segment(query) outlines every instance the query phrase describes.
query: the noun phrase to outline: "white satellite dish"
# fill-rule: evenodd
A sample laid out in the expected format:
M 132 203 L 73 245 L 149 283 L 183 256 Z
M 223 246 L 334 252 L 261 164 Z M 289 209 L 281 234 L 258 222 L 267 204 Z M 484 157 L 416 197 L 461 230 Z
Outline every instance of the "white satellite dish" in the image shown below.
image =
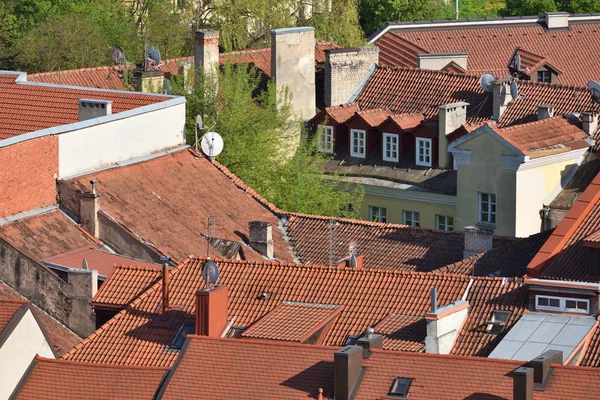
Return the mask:
M 510 93 L 513 100 L 517 99 L 518 95 L 518 89 L 517 85 L 515 81 L 512 81 L 510 85 Z
M 600 102 L 600 83 L 594 80 L 590 80 L 588 83 L 588 88 L 590 92 L 590 93 L 595 101 Z
M 492 82 L 496 80 L 495 76 L 489 73 L 483 74 L 480 80 L 480 85 L 482 89 L 486 92 L 491 92 L 493 88 Z
M 218 133 L 214 132 L 208 132 L 202 136 L 201 140 L 201 147 L 204 154 L 210 157 L 216 157 L 223 151 L 224 143 L 222 137 Z
M 521 67 L 521 58 L 519 54 L 517 54 L 515 58 L 514 66 L 516 71 L 520 71 Z
M 125 56 L 123 50 L 118 46 L 114 46 L 111 50 L 111 57 L 113 61 L 117 64 L 122 64 L 125 60 Z

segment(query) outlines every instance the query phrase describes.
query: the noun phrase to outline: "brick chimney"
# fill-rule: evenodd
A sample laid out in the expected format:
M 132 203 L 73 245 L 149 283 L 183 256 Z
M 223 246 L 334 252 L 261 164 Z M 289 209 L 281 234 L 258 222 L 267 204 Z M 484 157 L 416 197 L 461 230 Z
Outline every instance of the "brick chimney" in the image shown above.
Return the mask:
M 334 353 L 334 395 L 336 400 L 348 400 L 353 399 L 356 392 L 360 384 L 361 379 L 364 374 L 362 364 L 362 355 L 363 349 L 359 346 L 347 346 Z
M 442 307 L 437 308 L 437 292 L 434 287 L 432 290 L 432 310 L 425 316 L 427 327 L 427 334 L 425 340 L 425 349 L 427 353 L 442 354 L 449 354 L 452 348 L 460 330 L 468 314 L 469 303 L 463 300 L 459 300 Z
M 308 120 L 314 117 L 316 106 L 315 77 L 315 31 L 313 27 L 297 27 L 271 30 L 271 75 L 275 82 L 279 100 L 286 92 L 286 88 L 291 97 L 291 108 L 295 116 L 304 120 Z
M 553 106 L 551 105 L 538 105 L 537 120 L 542 120 L 553 117 L 554 113 Z
M 324 87 L 324 102 L 325 106 L 339 105 L 347 102 L 360 83 L 367 77 L 373 65 L 378 65 L 379 48 L 376 46 L 367 46 L 359 48 L 337 49 L 325 50 Z
M 227 287 L 220 285 L 214 285 L 207 288 L 200 289 L 196 293 L 196 311 L 195 332 L 199 335 L 218 338 L 221 337 L 227 325 L 228 299 L 228 294 Z
M 112 100 L 103 100 L 83 99 L 79 99 L 78 102 L 78 120 L 83 121 L 100 117 L 112 114 Z
M 170 307 L 169 300 L 169 280 L 170 276 L 169 265 L 170 258 L 165 256 L 161 256 L 160 260 L 162 264 L 162 312 L 161 317 L 164 319 L 169 311 Z
M 89 182 L 92 186 L 91 192 L 85 192 L 81 194 L 80 203 L 80 222 L 82 227 L 92 235 L 97 238 L 99 237 L 99 226 L 98 213 L 100 209 L 100 194 L 96 190 L 97 179 L 94 179 Z
M 194 61 L 196 73 L 216 73 L 219 63 L 219 31 L 207 30 L 197 30 L 195 34 Z
M 493 246 L 493 230 L 474 226 L 468 226 L 464 228 L 464 243 L 463 258 L 467 258 L 473 256 L 482 252 L 491 250 Z
M 493 87 L 493 109 L 492 120 L 497 121 L 501 118 L 512 98 L 510 92 L 510 82 L 508 78 L 495 79 L 492 83 Z
M 513 371 L 513 400 L 534 400 L 534 369 L 526 367 L 521 367 Z
M 451 134 L 462 125 L 466 123 L 467 111 L 469 103 L 463 102 L 458 102 L 456 103 L 446 104 L 438 107 L 439 111 L 439 117 L 438 128 L 439 132 L 438 157 L 438 165 L 442 168 L 446 168 L 450 163 L 451 158 L 448 149 L 447 135 Z
M 582 125 L 582 129 L 591 137 L 598 127 L 598 113 L 593 111 L 581 112 Z
M 264 256 L 271 260 L 274 256 L 274 246 L 272 238 L 272 223 L 261 221 L 251 221 L 249 224 L 249 238 L 250 246 Z

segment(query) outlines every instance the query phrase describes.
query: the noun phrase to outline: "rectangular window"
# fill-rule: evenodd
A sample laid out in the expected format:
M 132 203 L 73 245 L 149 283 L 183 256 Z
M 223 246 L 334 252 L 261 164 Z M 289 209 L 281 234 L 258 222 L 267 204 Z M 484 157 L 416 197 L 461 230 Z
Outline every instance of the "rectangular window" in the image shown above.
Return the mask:
M 334 130 L 332 126 L 324 125 L 318 125 L 319 139 L 319 150 L 328 153 L 333 153 L 333 146 Z
M 369 206 L 369 220 L 373 222 L 387 222 L 386 212 L 386 208 L 383 207 Z
M 354 157 L 365 158 L 366 152 L 365 146 L 366 132 L 363 130 L 351 129 L 351 156 Z
M 496 224 L 496 195 L 492 194 L 479 192 L 479 222 L 491 224 Z
M 432 165 L 431 154 L 431 143 L 432 143 L 431 139 L 416 138 L 416 164 L 420 166 L 426 166 L 430 167 Z
M 414 226 L 419 227 L 420 225 L 420 216 L 419 212 L 405 211 L 403 209 L 403 224 L 411 226 Z
M 551 72 L 546 70 L 542 71 L 539 71 L 537 72 L 538 82 L 549 83 L 551 83 Z
M 442 230 L 449 231 L 453 231 L 453 217 L 438 215 L 436 215 L 436 225 L 437 229 Z
M 541 310 L 557 311 L 579 313 L 589 313 L 589 300 L 584 299 L 568 298 L 549 296 L 536 295 L 536 309 Z
M 399 135 L 387 133 L 383 133 L 383 161 L 398 162 L 399 158 L 398 143 Z

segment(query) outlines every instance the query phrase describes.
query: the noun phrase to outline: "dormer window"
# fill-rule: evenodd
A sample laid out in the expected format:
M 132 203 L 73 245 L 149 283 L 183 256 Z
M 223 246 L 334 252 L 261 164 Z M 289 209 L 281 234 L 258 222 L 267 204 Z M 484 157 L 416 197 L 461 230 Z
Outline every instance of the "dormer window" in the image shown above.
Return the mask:
M 388 398 L 401 399 L 407 399 L 410 393 L 410 387 L 414 378 L 397 377 L 392 384 L 392 385 L 387 396 Z
M 383 133 L 383 160 L 391 162 L 398 162 L 399 160 L 398 142 L 399 135 L 395 134 L 387 133 Z
M 334 131 L 333 127 L 328 125 L 319 125 L 318 128 L 319 140 L 318 144 L 319 146 L 319 150 L 329 154 L 333 153 L 333 149 Z
M 416 165 L 421 166 L 432 167 L 432 140 L 425 138 L 416 138 Z
M 546 70 L 542 70 L 537 72 L 537 78 L 538 82 L 547 83 L 551 83 L 552 79 L 552 75 L 551 71 Z
M 365 158 L 366 154 L 366 130 L 352 129 L 351 132 L 351 157 Z
M 562 312 L 581 313 L 589 314 L 590 306 L 589 300 L 585 299 L 556 297 L 554 296 L 536 295 L 536 310 L 542 310 Z

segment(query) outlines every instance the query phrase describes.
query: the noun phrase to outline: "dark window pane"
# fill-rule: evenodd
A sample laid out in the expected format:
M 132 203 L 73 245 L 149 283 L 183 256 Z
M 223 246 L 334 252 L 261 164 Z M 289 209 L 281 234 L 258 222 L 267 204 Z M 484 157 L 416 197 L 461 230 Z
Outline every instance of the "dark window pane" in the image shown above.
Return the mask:
M 560 300 L 558 299 L 551 299 L 553 298 L 549 299 L 549 305 L 552 307 L 560 307 Z
M 548 298 L 545 298 L 541 297 L 539 298 L 538 299 L 538 305 L 543 306 L 548 306 Z
M 577 302 L 572 300 L 566 300 L 566 308 L 568 309 L 572 309 L 576 308 L 577 304 Z

